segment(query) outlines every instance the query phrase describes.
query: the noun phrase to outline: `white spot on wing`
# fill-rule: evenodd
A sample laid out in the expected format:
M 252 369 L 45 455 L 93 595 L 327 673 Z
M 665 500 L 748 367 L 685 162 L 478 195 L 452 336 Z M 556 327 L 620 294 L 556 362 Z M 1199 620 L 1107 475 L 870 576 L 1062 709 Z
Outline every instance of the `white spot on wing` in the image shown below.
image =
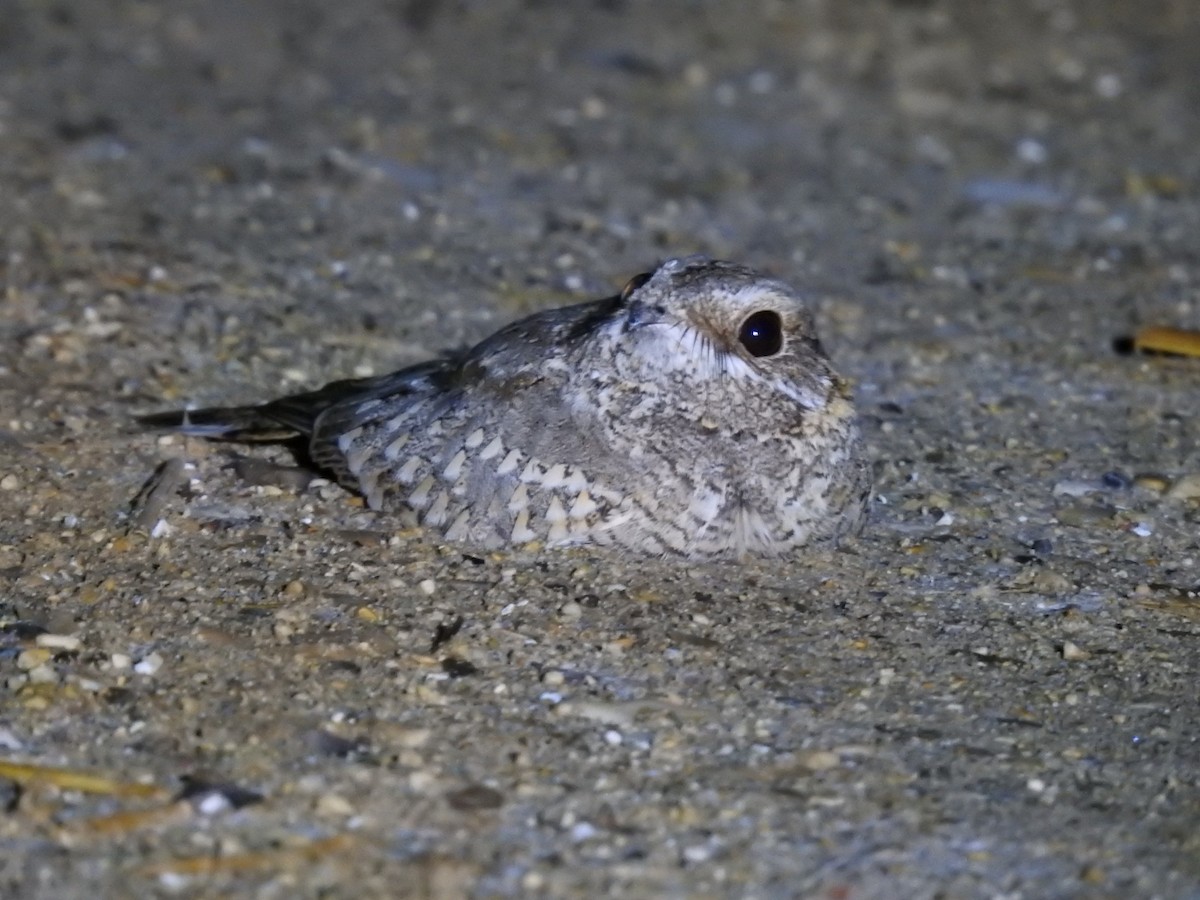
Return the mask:
M 443 479 L 450 481 L 455 481 L 459 476 L 466 459 L 466 454 L 465 450 L 459 450 L 454 456 L 443 470 L 442 475 Z
M 509 451 L 497 467 L 496 473 L 500 475 L 508 474 L 516 470 L 522 455 L 519 450 L 514 449 Z
M 338 448 L 341 453 L 346 454 L 352 444 L 362 433 L 362 427 L 347 432 L 343 434 L 338 438 L 337 443 Z
M 414 456 L 407 459 L 395 475 L 396 480 L 404 484 L 411 484 L 424 461 L 419 456 Z
M 399 458 L 400 452 L 410 441 L 410 435 L 406 434 L 402 434 L 401 436 L 394 440 L 385 447 L 383 455 L 389 461 L 394 461 Z
M 559 497 L 555 494 L 551 499 L 544 517 L 550 525 L 556 525 L 564 523 L 567 518 L 567 514 Z
M 573 494 L 585 489 L 589 483 L 581 471 L 560 463 L 549 468 L 545 473 L 542 480 L 542 487 L 551 490 L 563 488 L 568 492 Z
M 371 446 L 369 443 L 352 448 L 345 455 L 346 468 L 352 473 L 359 474 L 362 470 L 363 466 L 372 456 Z
M 418 485 L 414 491 L 410 493 L 407 499 L 407 503 L 415 509 L 422 509 L 428 504 L 430 492 L 436 484 L 436 481 L 432 475 L 427 475 Z
M 536 539 L 537 534 L 528 527 L 529 514 L 527 509 L 524 509 L 517 514 L 510 538 L 511 542 L 515 544 L 522 544 L 527 543 Z
M 560 521 L 551 525 L 547 534 L 547 541 L 552 544 L 557 544 L 567 541 L 571 536 L 565 521 Z
M 436 527 L 442 524 L 445 520 L 447 516 L 449 499 L 449 494 L 444 491 L 439 493 L 432 505 L 424 517 L 424 524 L 432 527 Z
M 530 459 L 522 471 L 519 477 L 522 482 L 538 484 L 542 483 L 545 474 L 545 470 L 539 460 L 534 459 Z
M 519 513 L 528 509 L 528 491 L 526 485 L 522 483 L 518 485 L 511 496 L 507 506 L 508 511 L 514 513 Z
M 445 538 L 450 541 L 457 541 L 465 539 L 470 517 L 469 510 L 462 510 L 454 520 L 445 533 Z
M 560 463 L 551 466 L 544 471 L 540 480 L 543 487 L 547 489 L 554 489 L 562 486 L 566 473 L 566 466 Z
M 575 519 L 585 519 L 597 510 L 598 506 L 592 498 L 587 490 L 582 490 L 575 498 L 570 508 L 569 513 L 570 518 Z
M 496 437 L 483 448 L 479 454 L 479 458 L 483 460 L 489 460 L 500 454 L 504 448 L 503 444 L 499 437 Z

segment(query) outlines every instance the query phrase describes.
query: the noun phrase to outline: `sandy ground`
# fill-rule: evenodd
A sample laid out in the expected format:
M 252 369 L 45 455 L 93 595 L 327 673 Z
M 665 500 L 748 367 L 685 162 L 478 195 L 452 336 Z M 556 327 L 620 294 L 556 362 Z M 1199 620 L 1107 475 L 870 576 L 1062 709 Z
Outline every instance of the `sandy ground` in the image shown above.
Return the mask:
M 313 896 L 1088 897 L 1200 897 L 1200 546 L 1200 360 L 1115 355 L 1111 340 L 1146 323 L 1200 328 L 1200 20 L 1192 3 L 690 2 L 175 2 L 7 0 L 0 16 L 0 217 L 4 239 L 0 361 L 0 896 Z M 714 565 L 630 560 L 602 552 L 478 555 L 406 532 L 275 449 L 246 449 L 139 433 L 131 416 L 184 403 L 249 401 L 351 375 L 385 371 L 480 337 L 529 310 L 604 294 L 660 258 L 693 251 L 746 261 L 808 288 L 837 364 L 855 379 L 879 488 L 868 532 L 845 549 L 772 564 Z M 143 493 L 158 467 L 167 487 Z

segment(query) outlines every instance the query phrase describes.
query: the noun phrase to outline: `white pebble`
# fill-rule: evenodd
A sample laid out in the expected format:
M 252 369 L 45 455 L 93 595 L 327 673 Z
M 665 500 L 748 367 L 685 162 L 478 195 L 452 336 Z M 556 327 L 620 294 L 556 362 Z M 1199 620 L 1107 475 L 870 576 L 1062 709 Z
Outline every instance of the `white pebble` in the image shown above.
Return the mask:
M 571 839 L 575 842 L 581 842 L 589 839 L 595 836 L 598 832 L 597 828 L 587 821 L 575 824 L 571 829 L 570 833 Z
M 1097 94 L 1104 99 L 1113 99 L 1120 95 L 1123 91 L 1123 83 L 1121 77 L 1114 73 L 1105 73 L 1100 75 L 1095 79 L 1094 88 Z
M 212 791 L 205 796 L 196 807 L 200 814 L 207 816 L 214 816 L 229 810 L 232 806 L 227 797 L 219 791 Z
M 1065 660 L 1072 661 L 1083 660 L 1088 659 L 1090 654 L 1071 641 L 1064 641 L 1062 648 L 1062 655 Z
M 27 674 L 29 682 L 35 684 L 48 684 L 55 683 L 59 680 L 57 672 L 53 666 L 49 664 L 43 664 L 30 669 Z
M 683 849 L 683 856 L 686 861 L 692 863 L 699 863 L 704 862 L 710 859 L 712 855 L 712 848 L 705 845 L 698 845 Z
M 418 583 L 418 588 L 427 596 L 433 595 L 437 589 L 437 583 L 432 579 L 425 579 Z
M 1032 138 L 1023 138 L 1017 143 L 1016 154 L 1020 161 L 1028 164 L 1039 165 L 1044 164 L 1048 158 L 1048 153 L 1044 143 Z
M 39 635 L 35 638 L 35 642 L 38 647 L 70 651 L 78 650 L 81 646 L 81 642 L 79 638 L 71 635 L 48 633 L 44 633 Z
M 158 874 L 158 880 L 161 887 L 165 890 L 171 893 L 180 893 L 191 885 L 191 878 L 189 875 L 171 871 L 165 871 Z
M 162 656 L 157 652 L 153 652 L 134 664 L 133 669 L 136 673 L 144 675 L 153 675 L 162 667 L 164 660 Z

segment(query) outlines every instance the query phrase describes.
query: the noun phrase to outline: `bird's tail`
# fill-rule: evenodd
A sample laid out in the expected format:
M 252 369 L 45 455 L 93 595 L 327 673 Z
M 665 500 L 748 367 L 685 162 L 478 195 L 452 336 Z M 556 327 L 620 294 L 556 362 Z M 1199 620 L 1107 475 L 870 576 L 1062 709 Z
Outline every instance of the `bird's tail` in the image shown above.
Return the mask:
M 314 390 L 283 397 L 260 405 L 235 407 L 219 407 L 171 411 L 138 417 L 137 421 L 148 428 L 179 431 L 185 434 L 218 440 L 242 442 L 280 442 L 313 436 L 319 418 L 332 407 L 349 402 L 365 403 L 370 400 L 429 388 L 432 378 L 443 377 L 451 367 L 450 360 L 436 360 L 386 375 L 336 381 Z M 339 419 L 322 426 L 334 427 L 335 433 L 354 427 L 353 405 L 350 414 L 351 422 L 342 423 Z
M 278 402 L 257 406 L 235 407 L 218 407 L 167 411 L 137 417 L 137 423 L 152 429 L 177 431 L 184 434 L 216 440 L 244 442 L 280 442 L 311 434 L 314 415 L 299 417 L 282 415 Z

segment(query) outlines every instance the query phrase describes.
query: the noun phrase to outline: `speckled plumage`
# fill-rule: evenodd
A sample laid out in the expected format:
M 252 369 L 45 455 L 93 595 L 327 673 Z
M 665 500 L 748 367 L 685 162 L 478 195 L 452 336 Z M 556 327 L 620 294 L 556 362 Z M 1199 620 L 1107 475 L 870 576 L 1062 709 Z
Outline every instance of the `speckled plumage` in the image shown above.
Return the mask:
M 677 553 L 696 557 L 781 554 L 814 542 L 835 540 L 861 527 L 870 484 L 848 386 L 833 370 L 816 337 L 812 316 L 798 293 L 783 283 L 739 265 L 693 257 L 667 261 L 651 275 L 633 279 L 621 296 L 538 313 L 511 324 L 464 353 L 430 361 L 381 377 L 341 382 L 259 406 L 154 415 L 143 422 L 234 441 L 307 437 L 312 458 L 347 486 L 363 492 L 372 508 L 397 510 L 450 539 L 488 548 L 539 542 L 553 545 L 608 544 L 645 554 Z

